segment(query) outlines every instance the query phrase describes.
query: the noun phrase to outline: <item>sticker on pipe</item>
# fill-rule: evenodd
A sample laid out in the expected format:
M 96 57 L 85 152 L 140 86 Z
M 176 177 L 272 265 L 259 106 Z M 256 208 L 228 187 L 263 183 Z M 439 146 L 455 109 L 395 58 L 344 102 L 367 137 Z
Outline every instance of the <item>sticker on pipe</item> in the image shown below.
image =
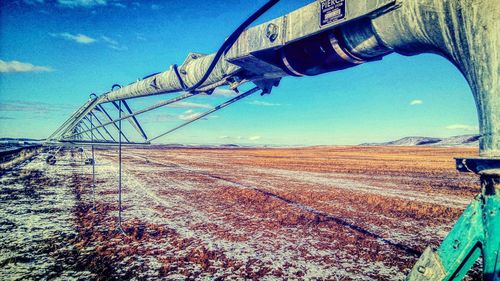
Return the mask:
M 345 0 L 319 0 L 320 10 L 320 26 L 322 27 L 326 25 L 332 24 L 345 19 L 346 11 L 346 5 Z

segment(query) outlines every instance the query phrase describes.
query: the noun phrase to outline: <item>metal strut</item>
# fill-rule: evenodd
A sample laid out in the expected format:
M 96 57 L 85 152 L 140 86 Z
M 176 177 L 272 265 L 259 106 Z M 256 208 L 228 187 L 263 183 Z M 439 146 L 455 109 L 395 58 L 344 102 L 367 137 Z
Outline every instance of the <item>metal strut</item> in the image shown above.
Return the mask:
M 102 127 L 102 128 L 107 134 L 111 139 L 111 140 L 116 141 L 112 134 L 107 130 L 105 126 Z M 102 125 L 102 123 L 96 115 L 91 111 L 90 110 L 90 115 L 93 116 L 99 125 Z
M 107 120 L 113 122 L 113 120 L 112 118 L 104 108 L 102 105 L 97 105 L 96 110 L 97 110 L 102 113 L 101 114 L 105 116 Z M 116 123 L 112 123 L 116 130 L 119 131 L 119 129 Z M 128 138 L 122 133 L 122 135 L 127 142 L 129 142 Z
M 145 141 L 147 138 L 147 136 L 137 119 L 133 113 L 133 112 L 125 100 L 121 100 L 123 105 L 127 111 L 131 116 L 131 118 L 127 120 L 129 121 L 129 122 Z M 119 110 L 120 110 L 116 103 L 117 102 L 112 102 L 113 105 Z
M 93 124 L 88 117 L 89 116 L 85 116 L 84 119 L 88 121 L 91 125 L 91 127 L 93 127 L 95 129 L 102 139 L 106 141 L 107 140 L 98 128 L 99 127 L 97 127 Z M 85 132 L 87 131 L 84 131 L 81 133 Z

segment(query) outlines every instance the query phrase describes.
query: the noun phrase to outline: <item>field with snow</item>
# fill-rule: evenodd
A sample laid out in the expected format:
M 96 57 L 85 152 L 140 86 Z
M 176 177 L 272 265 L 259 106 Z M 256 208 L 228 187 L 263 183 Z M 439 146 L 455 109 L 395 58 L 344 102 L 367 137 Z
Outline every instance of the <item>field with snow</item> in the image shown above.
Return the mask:
M 188 148 L 149 149 L 123 148 L 123 225 L 126 235 L 117 231 L 117 151 L 112 149 L 96 150 L 96 188 L 94 197 L 91 186 L 91 166 L 82 164 L 79 153 L 64 152 L 53 167 L 44 163 L 45 153 L 2 175 L 0 181 L 0 280 L 43 277 L 102 279 L 162 278 L 170 280 L 199 279 L 235 279 L 244 278 L 264 280 L 284 279 L 363 280 L 403 280 L 424 249 L 430 244 L 438 245 L 479 189 L 475 175 L 461 174 L 455 171 L 453 157 L 476 155 L 478 150 L 466 148 L 411 147 L 313 147 L 309 148 Z

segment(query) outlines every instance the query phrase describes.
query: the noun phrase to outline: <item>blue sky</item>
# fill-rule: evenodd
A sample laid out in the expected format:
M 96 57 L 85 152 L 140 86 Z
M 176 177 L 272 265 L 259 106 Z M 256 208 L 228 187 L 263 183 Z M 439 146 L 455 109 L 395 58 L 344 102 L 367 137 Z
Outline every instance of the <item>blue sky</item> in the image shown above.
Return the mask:
M 98 94 L 108 91 L 113 83 L 127 84 L 149 74 L 167 70 L 172 63 L 181 64 L 189 52 L 212 53 L 233 30 L 243 20 L 266 1 L 142 1 L 100 0 L 6 0 L 0 2 L 0 137 L 22 137 L 45 138 L 53 131 L 94 92 Z M 222 143 L 300 145 L 353 144 L 391 140 L 406 136 L 430 136 L 443 137 L 477 132 L 477 119 L 474 102 L 466 81 L 454 66 L 441 57 L 432 54 L 409 57 L 393 54 L 379 61 L 338 72 L 334 72 L 314 77 L 285 77 L 271 95 L 261 96 L 255 95 L 217 113 L 213 116 L 160 139 L 161 143 Z M 168 108 L 140 117 L 151 136 L 167 130 L 192 115 L 207 109 L 228 97 L 197 97 L 176 108 Z M 263 17 L 260 22 L 289 12 L 312 1 L 284 1 Z M 163 96 L 130 102 L 134 110 L 169 96 Z

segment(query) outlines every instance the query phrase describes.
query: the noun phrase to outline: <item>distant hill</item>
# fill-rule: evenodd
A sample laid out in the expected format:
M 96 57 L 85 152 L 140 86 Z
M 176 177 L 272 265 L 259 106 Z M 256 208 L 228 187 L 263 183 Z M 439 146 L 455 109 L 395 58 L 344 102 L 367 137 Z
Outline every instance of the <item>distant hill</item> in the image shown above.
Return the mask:
M 398 140 L 381 143 L 364 143 L 359 145 L 364 146 L 438 146 L 461 147 L 473 147 L 479 145 L 479 135 L 462 135 L 458 136 L 454 136 L 446 138 L 422 137 L 417 136 L 405 137 Z

